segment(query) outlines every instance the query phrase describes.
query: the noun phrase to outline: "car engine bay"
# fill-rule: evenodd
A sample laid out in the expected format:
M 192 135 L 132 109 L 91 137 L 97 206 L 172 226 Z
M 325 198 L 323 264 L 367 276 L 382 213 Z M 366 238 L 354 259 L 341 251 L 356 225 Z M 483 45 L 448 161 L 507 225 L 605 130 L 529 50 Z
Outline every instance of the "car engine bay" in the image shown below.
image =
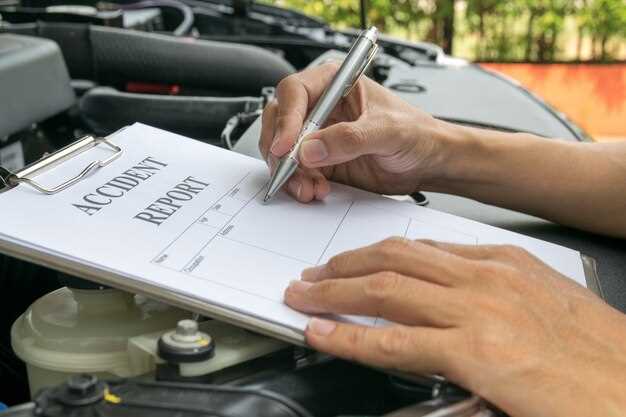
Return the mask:
M 437 377 L 412 380 L 320 354 L 136 295 L 129 294 L 0 254 L 0 361 L 1 401 L 16 407 L 6 415 L 129 415 L 310 416 L 493 415 L 473 396 Z M 309 65 L 316 65 L 345 55 L 358 31 L 337 31 L 323 22 L 291 10 L 239 0 L 146 0 L 122 3 L 54 0 L 0 0 L 0 179 L 87 134 L 105 136 L 137 121 L 230 149 L 258 119 L 281 79 Z M 512 81 L 467 62 L 445 55 L 437 45 L 405 42 L 383 37 L 380 52 L 366 75 L 438 117 L 461 124 L 581 141 L 589 139 L 580 129 L 551 107 Z M 491 105 L 475 106 L 478 97 Z M 121 402 L 130 405 L 122 410 L 114 405 Z M 408 407 L 413 414 L 399 413 Z

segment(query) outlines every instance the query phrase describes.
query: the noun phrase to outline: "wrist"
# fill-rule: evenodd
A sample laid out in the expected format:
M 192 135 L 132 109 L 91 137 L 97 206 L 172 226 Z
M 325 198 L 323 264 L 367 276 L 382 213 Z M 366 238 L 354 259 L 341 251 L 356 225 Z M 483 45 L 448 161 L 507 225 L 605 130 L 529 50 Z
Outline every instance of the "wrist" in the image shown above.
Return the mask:
M 494 154 L 497 152 L 497 138 L 486 138 L 494 132 L 470 128 L 439 120 L 437 120 L 430 133 L 432 145 L 432 149 L 427 169 L 420 181 L 420 190 L 457 194 L 462 194 L 466 187 L 473 184 L 485 183 L 493 179 L 493 167 L 490 161 L 497 160 Z M 418 141 L 423 139 L 418 137 Z

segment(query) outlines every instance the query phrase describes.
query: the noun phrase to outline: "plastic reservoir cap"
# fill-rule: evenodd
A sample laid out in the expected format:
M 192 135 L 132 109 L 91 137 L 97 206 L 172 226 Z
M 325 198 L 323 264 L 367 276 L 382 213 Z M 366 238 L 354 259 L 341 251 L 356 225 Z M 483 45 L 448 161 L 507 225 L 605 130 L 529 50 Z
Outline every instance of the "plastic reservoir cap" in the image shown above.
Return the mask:
M 198 323 L 194 320 L 185 319 L 178 322 L 175 330 L 164 334 L 158 341 L 158 355 L 164 360 L 168 362 L 177 364 L 184 363 L 193 363 L 205 361 L 212 358 L 215 353 L 215 344 L 211 336 L 198 330 Z
M 129 364 L 127 350 L 128 339 L 138 335 L 171 329 L 182 318 L 188 317 L 189 313 L 137 296 L 113 289 L 99 290 L 71 290 L 67 288 L 61 288 L 42 297 L 33 303 L 14 323 L 11 330 L 11 340 L 13 349 L 19 358 L 28 364 L 54 371 L 76 373 L 84 373 L 109 372 L 119 376 L 127 376 Z

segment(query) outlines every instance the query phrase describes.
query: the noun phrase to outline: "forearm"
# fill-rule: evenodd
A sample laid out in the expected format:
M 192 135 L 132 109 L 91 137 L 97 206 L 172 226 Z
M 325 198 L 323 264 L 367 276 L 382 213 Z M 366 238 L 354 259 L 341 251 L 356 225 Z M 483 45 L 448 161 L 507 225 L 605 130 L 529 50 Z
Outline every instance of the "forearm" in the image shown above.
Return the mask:
M 424 190 L 450 193 L 468 197 L 487 203 L 528 213 L 566 225 L 612 236 L 626 237 L 626 143 L 577 143 L 541 138 L 528 134 L 512 134 L 469 128 L 443 123 L 440 140 L 444 143 L 441 169 L 437 178 L 427 179 L 422 186 Z

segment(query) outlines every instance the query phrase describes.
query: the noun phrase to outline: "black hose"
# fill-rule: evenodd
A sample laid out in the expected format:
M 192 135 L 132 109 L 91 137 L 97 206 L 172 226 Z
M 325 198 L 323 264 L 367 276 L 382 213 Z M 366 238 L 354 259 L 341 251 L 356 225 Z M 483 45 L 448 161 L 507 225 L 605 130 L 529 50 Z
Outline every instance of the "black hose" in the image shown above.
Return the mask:
M 80 115 L 93 132 L 99 135 L 106 135 L 126 125 L 132 124 L 136 121 L 150 125 L 215 144 L 219 143 L 221 133 L 228 120 L 234 115 L 260 106 L 261 98 L 248 96 L 236 97 L 176 96 L 142 94 L 121 92 L 107 87 L 98 87 L 91 90 L 82 97 L 79 103 Z
M 162 84 L 176 84 L 189 91 L 195 91 L 202 95 L 231 96 L 256 96 L 263 87 L 276 85 L 281 79 L 295 71 L 289 63 L 279 56 L 262 48 L 241 44 L 182 38 L 167 35 L 93 25 L 49 22 L 38 22 L 25 24 L 13 24 L 8 28 L 0 26 L 0 33 L 5 32 L 49 38 L 60 44 L 71 78 L 91 80 L 99 84 L 114 86 L 123 89 L 128 81 L 144 82 Z

